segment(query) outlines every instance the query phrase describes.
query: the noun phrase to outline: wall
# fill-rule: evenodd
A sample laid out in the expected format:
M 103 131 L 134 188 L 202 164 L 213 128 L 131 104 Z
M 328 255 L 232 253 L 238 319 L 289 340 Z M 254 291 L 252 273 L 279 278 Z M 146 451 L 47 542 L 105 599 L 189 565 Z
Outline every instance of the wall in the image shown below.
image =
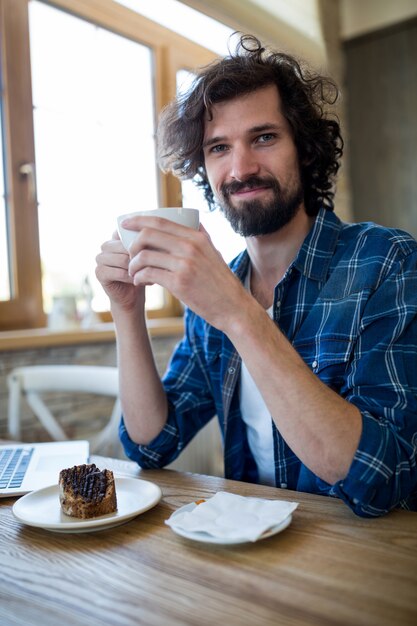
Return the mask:
M 253 34 L 261 38 L 264 42 L 275 46 L 306 59 L 314 65 L 322 65 L 326 60 L 325 47 L 320 36 L 320 26 L 317 22 L 317 0 L 263 0 L 180 0 L 185 4 L 227 25 L 235 30 Z
M 345 40 L 403 22 L 417 16 L 417 0 L 340 0 L 341 24 L 341 38 Z
M 417 135 L 417 76 L 415 64 L 417 57 L 417 18 L 407 22 L 371 33 L 345 42 L 347 102 L 349 137 L 350 169 L 353 216 L 356 221 L 372 220 L 387 226 L 403 228 L 417 238 L 417 162 L 416 157 Z

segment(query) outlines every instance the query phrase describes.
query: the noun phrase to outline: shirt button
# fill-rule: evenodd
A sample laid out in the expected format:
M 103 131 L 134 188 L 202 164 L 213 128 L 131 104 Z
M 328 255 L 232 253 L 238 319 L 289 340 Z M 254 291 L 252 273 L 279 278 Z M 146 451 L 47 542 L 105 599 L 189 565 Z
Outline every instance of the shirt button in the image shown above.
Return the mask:
M 281 305 L 281 300 L 277 300 L 276 304 L 276 308 L 279 309 Z
M 282 489 L 286 489 L 287 487 L 287 483 L 284 483 L 284 482 L 280 484 L 280 486 Z
M 316 360 L 315 359 L 312 363 L 312 368 L 315 369 L 316 369 L 318 365 L 318 361 Z
M 231 374 L 233 374 L 235 372 L 235 368 L 233 367 L 229 367 L 228 369 L 228 373 Z

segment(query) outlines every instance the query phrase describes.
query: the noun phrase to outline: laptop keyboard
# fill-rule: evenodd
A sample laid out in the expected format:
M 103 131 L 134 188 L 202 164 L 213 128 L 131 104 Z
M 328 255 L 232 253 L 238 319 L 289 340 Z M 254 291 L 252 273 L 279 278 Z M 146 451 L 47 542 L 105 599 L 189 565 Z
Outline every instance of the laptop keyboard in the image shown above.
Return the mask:
M 34 450 L 33 448 L 19 448 L 7 449 L 0 450 L 0 489 L 11 488 L 16 488 L 20 487 L 22 483 L 29 464 L 29 462 Z

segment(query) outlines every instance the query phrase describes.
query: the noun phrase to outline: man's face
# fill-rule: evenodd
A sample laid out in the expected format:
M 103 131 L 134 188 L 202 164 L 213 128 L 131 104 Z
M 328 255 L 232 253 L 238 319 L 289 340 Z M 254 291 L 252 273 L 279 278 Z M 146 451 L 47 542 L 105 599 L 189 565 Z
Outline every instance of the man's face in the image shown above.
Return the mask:
M 281 101 L 275 85 L 270 85 L 248 94 L 212 106 L 212 119 L 206 119 L 203 146 L 206 171 L 211 188 L 222 210 L 236 232 L 244 236 L 255 236 L 275 232 L 291 221 L 303 202 L 303 190 L 301 184 L 297 151 L 288 122 L 281 112 Z

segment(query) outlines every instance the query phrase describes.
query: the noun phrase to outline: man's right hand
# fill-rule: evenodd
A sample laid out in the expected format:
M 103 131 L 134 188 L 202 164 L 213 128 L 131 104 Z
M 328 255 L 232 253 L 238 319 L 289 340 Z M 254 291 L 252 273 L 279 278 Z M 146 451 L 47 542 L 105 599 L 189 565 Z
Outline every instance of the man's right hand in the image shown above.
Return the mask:
M 124 247 L 117 232 L 115 232 L 112 239 L 104 243 L 101 247 L 101 251 L 96 258 L 96 276 L 109 298 L 112 306 L 127 312 L 134 309 L 144 308 L 145 300 L 145 285 L 134 286 L 132 277 L 129 276 L 128 269 L 130 258 L 129 254 Z

